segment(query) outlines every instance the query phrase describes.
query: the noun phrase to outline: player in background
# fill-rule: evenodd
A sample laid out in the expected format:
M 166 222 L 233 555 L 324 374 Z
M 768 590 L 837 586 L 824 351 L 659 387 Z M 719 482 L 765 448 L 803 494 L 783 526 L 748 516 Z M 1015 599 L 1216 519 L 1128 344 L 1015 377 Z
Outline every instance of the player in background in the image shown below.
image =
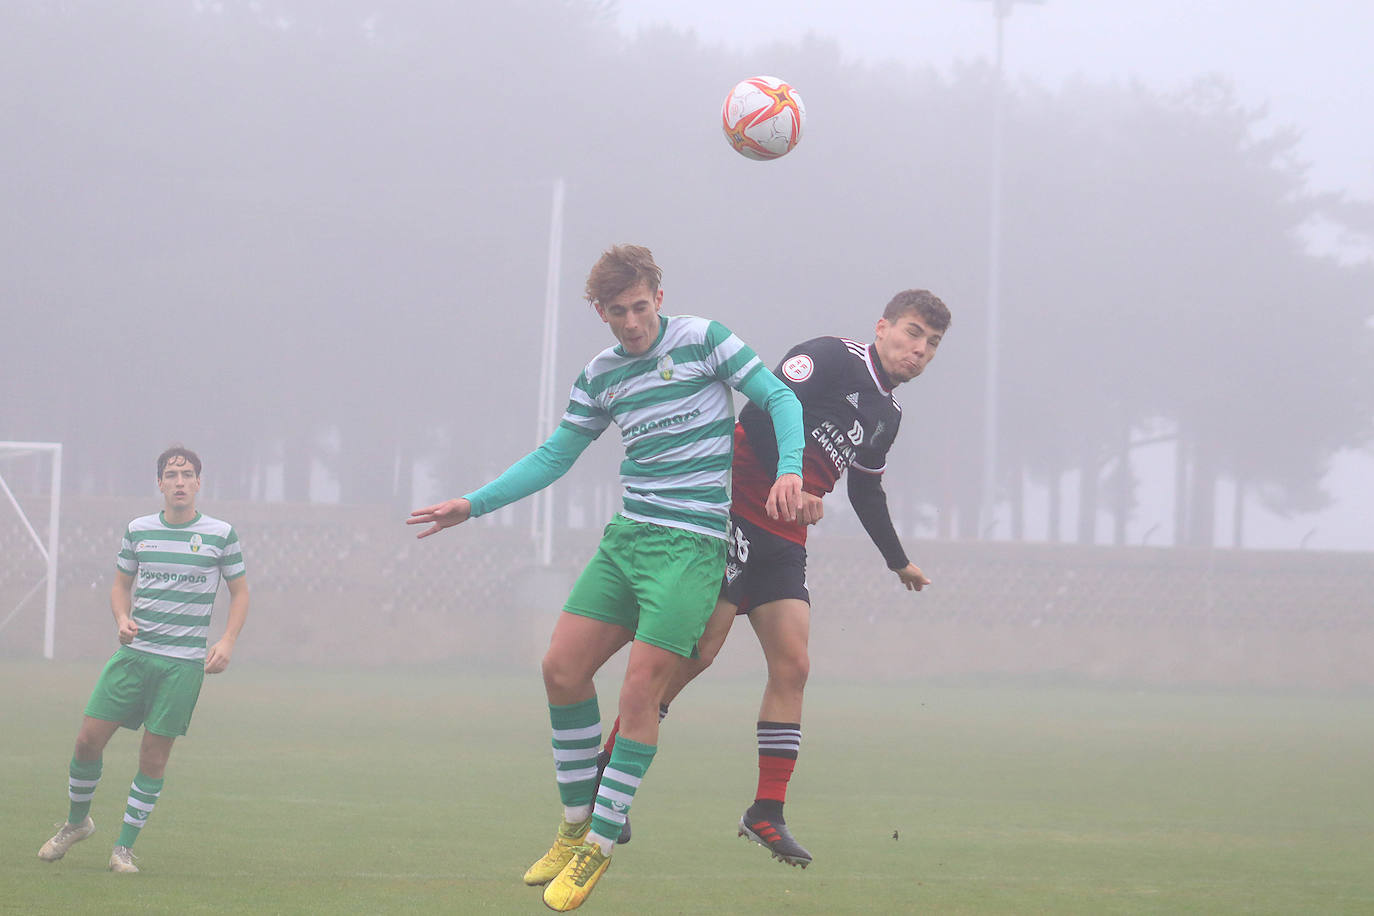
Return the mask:
M 740 819 L 739 834 L 763 845 L 779 860 L 805 868 L 813 858 L 790 833 L 783 815 L 787 786 L 799 755 L 804 687 L 809 673 L 810 598 L 806 583 L 806 525 L 821 520 L 822 500 L 848 468 L 848 495 L 854 510 L 890 570 L 908 590 L 919 591 L 931 581 L 907 558 L 892 523 L 881 479 L 902 415 L 892 390 L 921 374 L 934 356 L 951 319 L 946 304 L 926 290 L 909 290 L 898 293 L 886 306 L 870 345 L 838 337 L 818 337 L 791 348 L 774 372 L 796 393 L 803 407 L 805 436 L 803 500 L 796 523 L 769 517 L 763 510 L 761 485 L 770 477 L 776 458 L 768 417 L 745 406 L 736 429 L 729 557 L 720 599 L 698 646 L 698 656 L 686 662 L 666 690 L 659 717 L 666 716 L 669 703 L 714 660 L 737 614 L 747 614 L 764 651 L 768 674 L 756 728 L 759 776 L 755 800 Z M 599 759 L 605 759 L 617 741 L 614 727 Z M 628 822 L 618 841 L 629 842 Z
M 249 608 L 249 592 L 239 539 L 231 524 L 200 513 L 196 507 L 202 464 L 195 452 L 175 445 L 157 457 L 157 480 L 165 505 L 159 513 L 134 519 L 127 527 L 117 559 L 111 602 L 120 647 L 105 666 L 86 706 L 69 769 L 69 812 L 67 820 L 38 853 L 40 860 L 56 861 L 96 830 L 89 812 L 93 795 L 101 778 L 103 749 L 120 726 L 144 730 L 139 752 L 139 767 L 131 785 L 122 826 L 109 861 L 109 871 L 138 873 L 131 850 L 159 797 L 174 739 L 186 734 L 205 676 L 226 670 Z M 221 638 L 207 649 L 208 631 L 216 593 L 222 578 L 230 595 L 227 626 Z
M 666 685 L 692 651 L 712 612 L 725 566 L 734 417 L 730 387 L 742 392 L 769 422 L 777 461 L 760 510 L 771 519 L 794 519 L 801 494 L 802 412 L 796 398 L 737 336 L 717 322 L 698 317 L 661 314 L 661 272 L 647 248 L 625 245 L 605 251 L 587 277 L 586 296 L 619 343 L 593 358 L 576 380 L 560 425 L 538 449 L 516 462 L 492 482 L 467 495 L 414 511 L 407 523 L 430 525 L 417 536 L 425 537 L 528 496 L 557 480 L 612 422 L 619 426 L 626 456 L 620 467 L 624 508 L 607 524 L 597 551 L 576 582 L 557 621 L 542 667 L 551 724 L 555 774 L 564 815 L 551 849 L 525 872 L 526 885 L 546 885 L 542 899 L 552 909 L 566 912 L 582 904 L 608 866 L 613 845 L 657 748 L 658 712 Z M 593 676 L 620 648 L 633 640 L 619 698 L 620 737 L 599 782 L 596 761 L 603 731 Z

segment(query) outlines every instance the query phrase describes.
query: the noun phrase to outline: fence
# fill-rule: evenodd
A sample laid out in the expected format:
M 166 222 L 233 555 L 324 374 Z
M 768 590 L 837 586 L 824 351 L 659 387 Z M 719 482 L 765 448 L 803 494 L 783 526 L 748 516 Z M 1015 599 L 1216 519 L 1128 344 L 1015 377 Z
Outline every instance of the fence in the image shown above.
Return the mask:
M 1091 547 L 1064 545 L 915 541 L 906 546 L 935 584 L 918 595 L 904 591 L 866 540 L 826 535 L 823 525 L 812 535 L 809 577 L 813 600 L 813 675 L 895 680 L 934 677 L 1062 677 L 1137 684 L 1291 687 L 1374 687 L 1374 554 Z M 527 529 L 502 527 L 485 519 L 419 542 L 400 516 L 373 508 L 270 504 L 207 505 L 206 510 L 234 522 L 244 544 L 252 596 L 250 619 L 236 656 L 269 663 L 367 665 L 444 663 L 505 664 L 536 668 L 562 597 L 595 545 L 598 531 L 563 531 L 556 537 L 556 565 L 539 567 Z M 58 591 L 57 658 L 104 657 L 114 645 L 108 595 L 120 535 L 128 519 L 157 508 L 153 503 L 77 500 L 64 505 Z M 36 655 L 41 644 L 41 609 L 31 606 L 0 632 L 0 656 Z M 736 633 L 718 664 L 737 671 L 762 667 L 753 637 Z M 8 598 L 28 571 L 7 560 L 0 562 L 0 599 Z M 18 533 L 0 523 L 0 557 L 11 557 Z M 223 589 L 216 621 L 223 624 Z

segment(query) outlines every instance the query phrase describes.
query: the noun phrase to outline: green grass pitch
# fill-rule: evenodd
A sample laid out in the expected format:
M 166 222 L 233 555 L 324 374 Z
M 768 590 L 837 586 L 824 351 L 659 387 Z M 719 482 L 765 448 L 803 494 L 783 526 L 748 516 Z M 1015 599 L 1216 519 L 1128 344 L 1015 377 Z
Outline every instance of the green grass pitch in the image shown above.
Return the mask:
M 754 725 L 761 680 L 708 675 L 676 703 L 632 816 L 635 841 L 620 849 L 584 913 L 845 914 L 1374 913 L 1374 697 L 1364 694 L 1140 691 L 1042 684 L 862 686 L 812 677 L 799 768 L 792 784 L 788 821 L 817 859 L 807 871 L 789 868 L 735 835 L 735 824 L 754 787 Z M 92 813 L 99 831 L 57 864 L 41 863 L 35 853 L 66 811 L 66 767 L 81 710 L 100 664 L 7 661 L 0 666 L 3 714 L 0 913 L 545 913 L 538 891 L 520 883 L 523 869 L 546 849 L 559 815 L 538 672 L 274 670 L 244 662 L 208 682 L 190 734 L 174 750 L 162 799 L 136 847 L 142 874 L 118 877 L 104 870 L 136 763 L 137 737 L 124 730 L 110 743 Z M 601 683 L 603 717 L 613 718 L 615 680 Z

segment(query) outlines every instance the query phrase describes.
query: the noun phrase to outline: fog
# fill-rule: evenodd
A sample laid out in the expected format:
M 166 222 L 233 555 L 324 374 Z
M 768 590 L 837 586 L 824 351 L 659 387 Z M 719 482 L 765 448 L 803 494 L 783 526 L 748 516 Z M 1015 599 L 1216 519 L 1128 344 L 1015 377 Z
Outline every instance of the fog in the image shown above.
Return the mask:
M 736 34 L 730 46 L 669 22 L 645 26 L 643 4 L 527 2 L 495 9 L 467 4 L 400 4 L 380 14 L 361 4 L 167 2 L 150 4 L 13 4 L 6 7 L 6 231 L 3 438 L 66 442 L 68 491 L 102 496 L 140 493 L 150 455 L 172 439 L 201 447 L 213 468 L 208 494 L 225 498 L 407 505 L 474 486 L 533 444 L 552 182 L 568 182 L 559 289 L 558 396 L 607 335 L 579 297 L 586 268 L 604 246 L 627 239 L 652 246 L 665 269 L 666 309 L 721 318 L 771 361 L 793 341 L 824 332 L 867 338 L 880 306 L 897 288 L 927 286 L 951 303 L 956 323 L 939 364 L 904 396 L 915 422 L 897 447 L 925 484 L 895 491 L 912 530 L 942 536 L 1092 541 L 1137 541 L 1153 526 L 1160 542 L 1246 544 L 1245 515 L 1289 517 L 1330 507 L 1330 462 L 1370 441 L 1369 261 L 1334 263 L 1299 240 L 1318 221 L 1368 240 L 1368 202 L 1311 187 L 1301 125 L 1277 123 L 1219 71 L 1202 71 L 1181 91 L 1177 55 L 1159 63 L 1171 88 L 1090 77 L 1102 51 L 1085 47 L 1080 75 L 1035 82 L 1008 61 L 1001 242 L 997 522 L 979 532 L 990 220 L 991 117 L 996 75 L 986 56 L 910 57 L 869 62 L 821 32 L 752 47 Z M 786 160 L 760 165 L 734 156 L 719 138 L 715 112 L 725 89 L 741 76 L 771 68 L 803 87 L 811 118 L 804 145 Z M 1063 42 L 1079 9 L 1023 7 L 1007 21 L 1009 49 Z M 994 31 L 968 5 L 941 27 L 989 44 Z M 1119 484 L 1106 480 L 1126 441 L 1134 444 Z M 569 480 L 569 499 L 595 485 L 601 469 Z M 1355 533 L 1312 546 L 1369 548 Z M 1364 125 L 1357 93 L 1343 120 Z M 1100 489 L 1112 515 L 1090 519 Z M 1165 493 L 1187 477 L 1193 493 Z
M 755 0 L 0 0 L 0 644 L 8 862 L 0 867 L 5 912 L 94 911 L 109 900 L 103 856 L 162 795 L 138 854 L 145 882 L 129 910 L 165 912 L 518 912 L 535 892 L 517 879 L 561 814 L 540 665 L 568 591 L 619 504 L 620 435 L 609 429 L 550 491 L 551 525 L 528 499 L 422 541 L 404 521 L 410 509 L 475 490 L 539 443 L 541 395 L 558 415 L 580 370 L 613 337 L 581 295 L 587 270 L 615 242 L 650 246 L 663 269 L 664 313 L 715 317 L 775 366 L 791 345 L 822 334 L 868 341 L 894 292 L 926 287 L 948 303 L 954 320 L 926 374 L 897 389 L 903 420 L 882 481 L 905 552 L 934 582 L 917 594 L 901 588 L 838 487 L 808 539 L 809 679 L 787 819 L 821 871 L 785 869 L 736 835 L 746 804 L 788 780 L 767 745 L 791 728 L 759 703 L 768 667 L 749 624 L 738 620 L 714 667 L 675 701 L 653 748 L 623 738 L 612 775 L 635 782 L 634 836 L 594 904 L 598 912 L 1369 912 L 1374 841 L 1374 523 L 1374 3 L 1015 2 L 998 70 L 989 0 Z M 176 442 L 204 458 L 198 508 L 235 526 L 253 599 L 229 669 L 206 679 L 191 728 L 150 790 L 165 744 L 114 727 L 90 816 L 104 831 L 57 863 L 34 863 L 50 824 L 94 792 L 84 702 L 117 641 L 110 596 L 121 533 L 160 506 L 155 457 Z M 773 163 L 743 159 L 723 139 L 719 107 L 732 84 L 759 73 L 786 77 L 804 97 L 809 121 L 799 148 Z M 595 675 L 603 735 L 611 732 L 627 651 Z M 181 596 L 194 571 L 177 566 L 140 595 Z M 224 634 L 230 596 L 220 587 L 208 641 Z
M 587 268 L 615 242 L 649 245 L 664 270 L 665 311 L 718 318 L 773 364 L 792 343 L 825 333 L 869 340 L 882 307 L 898 289 L 928 287 L 950 304 L 954 321 L 936 362 L 900 394 L 905 420 L 884 481 L 900 533 L 914 555 L 920 545 L 1070 545 L 1098 548 L 1374 550 L 1370 525 L 1374 218 L 1367 180 L 1341 177 L 1361 148 L 1369 178 L 1368 82 L 1336 92 L 1273 90 L 1273 103 L 1226 19 L 1182 31 L 1215 37 L 1215 61 L 1190 60 L 1180 49 L 1106 67 L 1139 24 L 1107 33 L 1081 3 L 1019 4 L 1004 24 L 1004 72 L 994 67 L 991 4 L 913 5 L 913 18 L 863 38 L 821 11 L 766 36 L 757 22 L 656 4 L 537 0 L 507 3 L 199 2 L 31 3 L 0 8 L 3 234 L 0 277 L 0 440 L 63 443 L 63 510 L 156 498 L 153 457 L 172 441 L 198 449 L 205 461 L 203 505 L 280 510 L 374 509 L 397 521 L 396 552 L 405 510 L 476 488 L 536 444 L 546 292 L 553 287 L 559 316 L 553 388 L 559 406 L 582 365 L 612 338 L 580 296 Z M 784 76 L 802 91 L 810 118 L 800 148 L 777 162 L 749 162 L 720 136 L 718 107 L 731 84 L 757 72 Z M 618 437 L 606 434 L 555 488 L 556 564 L 565 564 L 614 509 Z M 823 539 L 869 550 L 843 498 L 830 500 Z M 1307 34 L 1292 47 L 1314 66 L 1267 51 L 1278 73 L 1321 72 L 1324 45 Z M 529 530 L 530 503 L 500 512 L 495 529 Z M 561 222 L 551 226 L 556 183 L 567 189 Z M 998 303 L 997 347 L 989 348 L 989 301 Z M 878 41 L 905 30 L 946 40 Z M 1325 133 L 1333 122 L 1360 126 L 1359 135 Z
M 1374 38 L 1374 9 L 1340 2 L 1319 2 L 1303 5 L 1229 0 L 1201 5 L 1180 0 L 1141 4 L 1100 3 L 1089 0 L 1014 0 L 1002 21 L 1004 73 L 1011 85 L 1061 88 L 1078 80 L 1121 85 L 1138 83 L 1159 94 L 1184 91 L 1200 78 L 1214 74 L 1228 82 L 1241 104 L 1255 112 L 1260 131 L 1292 131 L 1294 152 L 1309 190 L 1343 195 L 1366 206 L 1374 202 L 1374 124 L 1359 113 L 1374 110 L 1374 80 L 1368 76 L 1367 47 Z M 682 4 L 664 0 L 623 0 L 619 22 L 626 35 L 664 26 L 690 30 L 704 42 L 756 53 L 764 61 L 769 40 L 800 41 L 810 36 L 834 42 L 847 59 L 867 61 L 918 61 L 946 75 L 994 56 L 996 44 L 994 5 L 990 0 L 921 0 L 899 5 L 871 1 L 810 3 L 802 7 L 780 0 L 759 0 L 746 4 L 705 2 Z M 1247 546 L 1287 549 L 1295 546 L 1374 550 L 1374 527 L 1367 519 L 1374 502 L 1374 457 L 1366 450 L 1347 448 L 1334 456 L 1321 483 L 1333 500 L 1321 510 L 1278 515 L 1252 503 L 1245 521 Z M 1355 262 L 1372 255 L 1368 233 L 1351 233 L 1348 226 L 1316 219 L 1303 226 L 1302 233 L 1310 251 Z M 1137 451 L 1135 465 L 1143 480 L 1142 504 L 1167 505 L 1172 486 L 1167 449 Z
M 1367 76 L 1366 51 L 1374 31 L 1374 9 L 1337 0 L 1320 0 L 1300 6 L 1272 1 L 1219 0 L 1201 6 L 1184 0 L 1161 0 L 1148 4 L 1099 3 L 1092 0 L 1013 0 L 1004 21 L 1004 71 L 1011 82 L 1057 87 L 1078 76 L 1100 82 L 1139 82 L 1157 91 L 1177 91 L 1206 74 L 1219 74 L 1234 86 L 1243 104 L 1264 108 L 1267 123 L 1295 128 L 1308 179 L 1316 189 L 1345 192 L 1365 200 L 1374 199 L 1374 126 L 1356 113 L 1374 108 L 1374 81 Z M 917 61 L 948 74 L 960 65 L 994 57 L 995 25 L 992 0 L 916 0 L 899 6 L 878 0 L 823 0 L 800 7 L 785 0 L 754 0 L 746 5 L 709 0 L 687 5 L 668 0 L 620 0 L 619 25 L 628 36 L 660 24 L 693 31 L 704 41 L 746 51 L 767 45 L 770 40 L 798 41 L 810 34 L 835 42 L 843 55 L 855 59 Z

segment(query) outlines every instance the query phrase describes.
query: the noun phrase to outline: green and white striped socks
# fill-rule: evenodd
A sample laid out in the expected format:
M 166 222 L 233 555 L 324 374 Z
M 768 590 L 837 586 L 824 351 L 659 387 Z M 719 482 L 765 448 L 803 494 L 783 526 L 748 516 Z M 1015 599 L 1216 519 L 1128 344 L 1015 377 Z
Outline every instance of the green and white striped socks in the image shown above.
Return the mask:
M 583 822 L 590 813 L 595 789 L 597 772 L 596 761 L 601 738 L 601 723 L 597 699 L 595 695 L 588 700 L 565 706 L 549 705 L 555 773 L 561 800 L 565 809 L 564 819 L 573 824 Z
M 68 822 L 79 826 L 89 814 L 93 795 L 101 777 L 102 769 L 102 760 L 82 761 L 72 757 L 69 769 L 69 792 L 70 806 Z
M 132 847 L 153 808 L 156 803 L 164 784 L 164 778 L 153 779 L 147 776 L 140 770 L 135 777 L 131 786 L 122 828 L 115 846 Z
M 656 753 L 656 746 L 643 744 L 620 735 L 617 739 L 609 762 L 602 776 L 591 823 L 589 839 L 600 844 L 603 854 L 609 855 L 612 847 L 621 833 L 636 792 Z

